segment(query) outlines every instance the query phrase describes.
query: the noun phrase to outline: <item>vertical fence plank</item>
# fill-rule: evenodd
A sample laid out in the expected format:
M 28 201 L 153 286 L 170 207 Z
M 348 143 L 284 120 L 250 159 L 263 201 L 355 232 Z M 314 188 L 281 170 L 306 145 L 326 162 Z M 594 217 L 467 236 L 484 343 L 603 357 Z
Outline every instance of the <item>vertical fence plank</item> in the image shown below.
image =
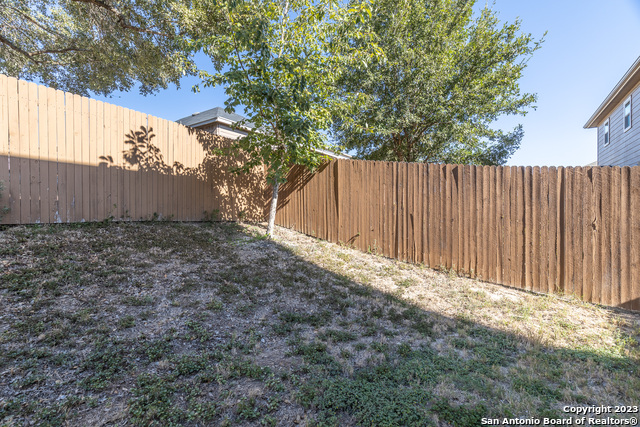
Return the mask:
M 73 221 L 78 222 L 83 221 L 83 191 L 82 156 L 82 109 L 83 99 L 80 95 L 74 94 L 73 97 L 74 101 L 73 110 L 73 153 L 74 175 L 74 193 L 73 216 Z
M 493 167 L 492 169 L 494 173 L 492 184 L 494 199 L 493 219 L 495 226 L 496 233 L 495 234 L 496 244 L 492 249 L 495 262 L 495 274 L 494 278 L 495 282 L 499 284 L 503 283 L 503 265 L 504 229 L 502 209 L 503 205 L 502 181 L 502 177 L 504 168 L 500 167 Z
M 174 220 L 176 219 L 175 210 L 175 201 L 174 186 L 175 178 L 173 174 L 173 162 L 174 157 L 173 153 L 175 148 L 176 142 L 174 135 L 174 122 L 170 121 L 166 121 L 167 143 L 167 150 L 165 156 L 167 166 L 166 173 L 166 189 L 167 193 L 166 197 L 167 213 L 166 211 L 167 219 Z M 212 213 L 217 207 L 215 204 L 215 198 L 212 196 L 211 207 Z M 209 184 L 213 196 L 213 188 L 212 175 L 209 178 Z
M 451 173 L 452 165 L 442 165 L 441 168 L 443 175 L 441 175 L 441 182 L 443 206 L 441 219 L 443 239 L 441 247 L 441 265 L 447 269 L 451 268 L 452 242 L 452 220 L 452 184 Z
M 460 274 L 464 274 L 464 225 L 466 220 L 464 214 L 464 166 L 459 164 L 455 168 L 457 179 L 457 216 L 456 214 L 457 222 L 457 228 L 456 235 L 457 239 L 458 257 L 456 269 Z
M 398 207 L 397 196 L 398 191 L 397 168 L 397 163 L 391 162 L 390 165 L 390 179 L 391 185 L 389 189 L 389 200 L 390 224 L 389 231 L 390 231 L 389 238 L 390 248 L 389 256 L 393 258 L 398 256 L 397 244 L 398 236 L 398 224 L 397 211 Z
M 182 172 L 180 166 L 185 161 L 183 160 L 184 154 L 184 143 L 182 138 L 183 130 L 183 126 L 179 124 L 175 124 L 174 127 L 175 136 L 174 153 L 174 161 L 176 165 L 175 172 L 175 178 L 174 189 L 176 212 L 176 221 L 183 221 L 184 211 L 184 193 Z M 226 213 L 220 212 L 223 216 Z
M 29 97 L 28 119 L 29 133 L 29 168 L 30 172 L 28 177 L 28 181 L 30 198 L 30 206 L 29 223 L 40 223 L 40 212 L 40 157 L 39 140 L 38 117 L 39 100 L 38 93 L 38 85 L 33 82 L 28 83 Z
M 132 132 L 131 119 L 131 113 L 129 109 L 123 108 L 121 109 L 122 119 L 122 128 L 118 145 L 119 157 L 118 168 L 119 166 L 122 178 L 121 199 L 119 205 L 118 216 L 123 220 L 128 220 L 131 212 L 132 186 L 132 178 L 127 163 L 124 158 L 124 153 L 130 147 L 127 143 Z
M 533 220 L 532 216 L 533 212 L 532 205 L 532 168 L 528 166 L 524 168 L 523 182 L 524 212 L 523 232 L 524 244 L 523 250 L 524 254 L 523 268 L 524 278 L 524 289 L 528 290 L 532 290 L 532 261 L 531 257 L 532 253 L 532 244 Z
M 119 178 L 120 172 L 119 164 L 121 166 L 122 152 L 119 148 L 120 142 L 123 138 L 123 134 L 122 124 L 119 120 L 119 112 L 123 108 L 118 106 L 112 105 L 109 111 L 110 131 L 108 141 L 109 152 L 114 161 L 110 164 L 109 171 L 109 185 L 111 197 L 109 205 L 107 207 L 107 217 L 113 218 L 117 218 L 117 211 L 120 199 L 122 196 L 122 191 L 119 184 L 121 180 Z
M 405 219 L 403 214 L 404 210 L 404 204 L 403 197 L 405 188 L 402 176 L 403 169 L 402 164 L 398 162 L 394 162 L 394 169 L 395 209 L 394 222 L 396 225 L 395 229 L 394 244 L 395 252 L 394 257 L 401 260 L 403 259 L 403 245 L 404 221 Z
M 50 223 L 57 222 L 57 213 L 59 208 L 58 199 L 58 156 L 57 149 L 58 145 L 57 134 L 57 128 L 58 126 L 56 108 L 56 91 L 51 88 L 46 88 L 47 104 L 47 108 L 46 115 L 48 119 L 48 123 L 47 130 L 48 140 L 46 148 L 46 154 L 48 165 L 47 171 L 48 173 L 48 218 Z
M 620 208 L 621 188 L 621 168 L 618 166 L 611 168 L 611 182 L 610 186 L 611 196 L 611 209 L 610 214 L 611 216 L 609 221 L 611 225 L 610 241 L 611 253 L 611 289 L 610 300 L 606 303 L 613 306 L 620 305 L 621 269 L 621 255 L 620 251 L 621 245 L 621 239 L 620 228 L 622 221 Z
M 20 200 L 20 175 L 21 159 L 19 154 L 20 144 L 20 131 L 19 116 L 20 110 L 19 105 L 18 80 L 12 77 L 7 77 L 7 99 L 8 133 L 9 163 L 9 181 L 6 186 L 9 199 L 9 212 L 5 221 L 11 224 L 19 224 L 22 218 Z
M 511 279 L 512 260 L 511 243 L 511 220 L 512 222 L 511 215 L 511 188 L 510 184 L 511 180 L 511 167 L 504 167 L 502 177 L 500 190 L 502 194 L 503 200 L 502 214 L 503 216 L 503 231 L 504 237 L 502 243 L 503 248 L 502 250 L 503 270 L 501 284 L 510 285 Z
M 156 133 L 156 143 L 159 151 L 156 169 L 157 170 L 158 188 L 158 213 L 161 219 L 165 219 L 168 217 L 167 194 L 168 192 L 166 179 L 167 177 L 165 167 L 168 147 L 167 146 L 167 134 L 166 130 L 167 126 L 166 121 L 156 117 L 154 117 L 154 129 Z M 207 180 L 207 173 L 203 160 L 202 177 L 201 177 L 203 184 L 203 193 L 208 186 L 204 185 Z M 203 212 L 205 208 L 210 215 L 212 210 L 208 205 L 203 207 Z M 210 202 L 210 197 L 207 197 L 207 202 Z
M 105 104 L 100 101 L 96 101 L 95 108 L 95 117 L 96 121 L 95 128 L 95 136 L 94 140 L 96 145 L 95 150 L 96 161 L 97 167 L 95 179 L 96 183 L 95 188 L 96 193 L 94 197 L 95 199 L 96 210 L 95 219 L 98 221 L 102 220 L 106 218 L 105 213 L 106 212 L 105 201 L 106 194 L 105 187 L 105 172 L 108 166 L 108 160 L 105 155 L 104 144 L 105 123 L 104 122 L 104 112 Z
M 573 249 L 572 253 L 573 263 L 573 289 L 575 294 L 581 299 L 583 295 L 582 281 L 583 283 L 583 226 L 582 207 L 584 203 L 583 199 L 584 177 L 583 167 L 576 167 L 574 170 L 572 210 L 573 232 Z
M 158 201 L 159 195 L 158 186 L 159 188 L 159 180 L 158 167 L 159 169 L 158 159 L 154 158 L 149 166 L 150 190 L 150 218 L 155 218 L 159 213 L 159 205 Z M 156 117 L 152 115 L 148 115 L 149 141 L 149 149 L 152 150 L 159 148 L 159 137 L 157 127 Z
M 30 145 L 29 134 L 30 130 L 29 125 L 29 84 L 21 80 L 19 83 L 19 125 L 20 131 L 18 153 L 20 168 L 19 175 L 20 173 L 20 206 L 21 204 L 20 218 L 21 224 L 30 223 L 31 214 L 30 195 Z
M 55 140 L 50 140 L 48 106 L 49 98 L 47 95 L 47 88 L 43 86 L 38 86 L 38 134 L 39 136 L 38 143 L 40 159 L 39 162 L 39 174 L 40 180 L 39 184 L 40 204 L 40 211 L 39 220 L 43 223 L 50 223 L 49 166 L 51 163 L 49 156 L 49 148 L 51 145 L 55 146 Z
M 601 182 L 602 186 L 601 195 L 601 215 L 602 221 L 601 246 L 602 256 L 601 260 L 602 264 L 602 277 L 601 281 L 602 285 L 599 303 L 604 304 L 608 304 L 611 299 L 612 275 L 612 261 L 611 238 L 611 221 L 612 216 L 611 207 L 611 168 L 603 168 L 601 175 Z
M 135 213 L 134 220 L 144 220 L 145 218 L 148 198 L 146 186 L 146 179 L 145 172 L 141 165 L 136 164 L 134 167 L 135 185 Z M 146 116 L 142 113 L 135 111 L 135 121 L 133 127 L 136 133 L 135 143 L 139 142 L 144 144 L 146 141 L 146 130 L 147 132 Z
M 97 101 L 92 98 L 89 102 L 89 114 L 90 118 L 89 125 L 89 131 L 90 141 L 86 148 L 87 148 L 89 161 L 89 187 L 90 201 L 89 208 L 90 214 L 89 221 L 98 221 L 98 189 L 97 174 L 98 170 L 97 135 L 98 130 L 97 113 Z
M 427 223 L 427 239 L 428 243 L 427 250 L 428 266 L 432 268 L 436 267 L 435 258 L 436 238 L 435 231 L 437 227 L 435 222 L 436 220 L 435 211 L 436 207 L 435 200 L 436 195 L 435 186 L 435 165 L 430 163 L 425 165 L 427 172 L 427 212 L 428 216 Z
M 564 293 L 570 295 L 575 295 L 575 290 L 573 286 L 574 282 L 574 267 L 573 256 L 575 239 L 573 226 L 574 216 L 573 208 L 574 196 L 573 190 L 574 186 L 574 167 L 568 167 L 564 169 L 565 196 L 563 201 L 565 214 L 564 217 L 564 242 L 565 244 L 563 252 L 565 269 L 564 280 Z
M 141 167 L 141 185 L 140 189 L 141 199 L 141 209 L 140 216 L 144 221 L 151 219 L 153 212 L 153 190 L 152 173 L 148 165 L 144 164 Z M 140 116 L 140 126 L 145 130 L 143 138 L 144 138 L 143 143 L 148 147 L 152 142 L 152 138 L 150 137 L 149 116 L 148 114 L 142 113 Z M 193 220 L 193 209 L 190 219 Z M 193 163 L 193 159 L 191 159 L 190 167 Z M 193 151 L 191 151 L 192 157 L 193 155 Z M 189 190 L 193 190 L 192 186 Z
M 631 243 L 630 254 L 631 289 L 629 299 L 623 302 L 627 308 L 636 310 L 640 310 L 640 247 L 637 243 L 640 239 L 640 167 L 632 167 L 630 171 L 630 216 L 631 226 L 629 239 Z
M 526 260 L 525 256 L 526 252 L 525 225 L 525 204 L 526 200 L 525 195 L 525 183 L 524 179 L 525 175 L 525 168 L 521 167 L 517 169 L 516 184 L 517 197 L 516 199 L 517 203 L 516 208 L 517 212 L 516 223 L 517 242 L 516 246 L 518 257 L 517 255 L 516 276 L 516 286 L 526 289 L 525 282 L 525 264 Z
M 419 214 L 419 219 L 420 223 L 418 231 L 418 247 L 420 264 L 424 265 L 428 265 L 428 236 L 427 232 L 428 226 L 428 211 L 427 194 L 428 190 L 427 171 L 428 166 L 424 163 L 418 163 L 418 182 L 419 190 L 418 194 Z
M 135 208 L 135 179 L 131 170 L 131 166 L 125 157 L 125 155 L 131 147 L 129 143 L 133 141 L 132 137 L 135 135 L 134 122 L 134 117 L 132 111 L 127 108 L 122 108 L 122 129 L 120 135 L 120 160 L 117 164 L 122 175 L 122 188 L 120 204 L 122 207 L 119 212 L 121 218 L 125 221 L 130 221 L 133 217 L 133 211 Z
M 548 247 L 549 243 L 548 237 L 549 229 L 549 171 L 548 167 L 544 166 L 539 170 L 540 190 L 540 206 L 539 210 L 540 222 L 540 226 L 538 238 L 538 257 L 539 261 L 537 290 L 540 292 L 547 292 L 549 279 L 549 260 L 548 255 L 549 251 Z
M 414 163 L 404 163 L 405 169 L 405 176 L 407 188 L 406 199 L 407 206 L 406 211 L 406 219 L 407 223 L 406 234 L 407 238 L 405 246 L 406 253 L 406 260 L 410 262 L 415 262 L 415 239 L 414 235 L 415 231 L 414 227 L 415 213 L 415 203 L 414 199 L 415 193 L 415 182 Z
M 103 161 L 101 163 L 101 167 L 99 173 L 100 180 L 102 184 L 101 189 L 102 193 L 101 197 L 102 201 L 102 210 L 99 211 L 102 219 L 108 218 L 112 199 L 111 192 L 110 168 L 113 166 L 113 162 L 116 161 L 110 150 L 111 126 L 112 126 L 111 117 L 111 111 L 112 105 L 107 103 L 103 103 L 102 108 L 102 134 L 101 143 L 99 147 Z
M 531 230 L 531 247 L 530 264 L 531 290 L 536 291 L 540 291 L 539 286 L 539 266 L 540 262 L 539 249 L 539 237 L 541 228 L 540 213 L 540 185 L 541 181 L 540 176 L 540 168 L 536 166 L 531 169 L 531 223 L 529 226 Z
M 470 232 L 472 223 L 470 207 L 470 200 L 472 192 L 471 188 L 470 171 L 471 168 L 468 164 L 461 167 L 463 179 L 463 184 L 461 193 L 463 209 L 463 221 L 462 242 L 463 248 L 462 263 L 461 267 L 462 267 L 461 273 L 466 276 L 470 274 L 470 243 L 471 239 Z
M 497 239 L 498 233 L 496 219 L 495 217 L 496 207 L 495 175 L 495 167 L 491 166 L 487 166 L 488 170 L 488 208 L 487 212 L 489 225 L 488 229 L 489 233 L 487 237 L 488 243 L 488 251 L 487 255 L 488 263 L 488 269 L 487 273 L 490 281 L 495 282 L 497 275 L 497 249 L 498 243 Z
M 592 196 L 592 207 L 591 211 L 592 227 L 593 231 L 592 234 L 593 256 L 592 260 L 593 270 L 593 282 L 591 302 L 599 303 L 601 299 L 602 289 L 602 254 L 601 249 L 604 226 L 602 222 L 602 168 L 593 168 L 592 173 L 592 185 L 593 189 Z
M 189 215 L 188 217 L 190 221 L 195 221 L 197 218 L 197 202 L 196 179 L 195 175 L 196 167 L 196 153 L 195 140 L 192 133 L 187 136 L 188 152 L 188 161 L 190 170 L 188 182 L 188 192 L 189 198 L 188 202 L 189 210 Z M 235 219 L 237 212 L 236 206 L 232 210 L 232 219 Z M 229 195 L 233 194 L 233 186 L 229 185 Z
M 65 108 L 65 97 L 64 92 L 55 89 L 55 109 L 56 131 L 56 141 L 57 145 L 56 149 L 57 157 L 57 188 L 56 209 L 53 220 L 55 223 L 66 222 L 67 192 L 67 165 L 65 160 L 66 152 L 66 131 Z
M 168 158 L 168 164 L 171 169 L 169 197 L 171 206 L 170 214 L 173 215 L 173 220 L 175 221 L 179 220 L 178 211 L 178 177 L 175 171 L 174 164 L 176 160 L 176 154 L 179 150 L 179 141 L 177 137 L 179 125 L 174 122 L 169 122 L 169 125 L 171 141 Z
M 80 162 L 81 168 L 82 190 L 82 219 L 85 221 L 91 221 L 90 206 L 90 199 L 91 195 L 90 188 L 91 184 L 90 179 L 90 173 L 89 166 L 90 162 L 89 157 L 90 134 L 89 130 L 90 122 L 89 99 L 85 97 L 81 97 L 81 137 L 80 141 L 81 155 Z
M 202 219 L 202 215 L 204 208 L 204 202 L 203 198 L 204 196 L 201 183 L 202 183 L 199 173 L 202 162 L 202 157 L 203 153 L 201 145 L 198 140 L 197 133 L 194 133 L 192 138 L 195 156 L 194 161 L 194 167 L 196 171 L 194 175 L 195 197 L 195 220 L 198 221 Z M 240 215 L 241 208 L 238 205 L 238 211 L 237 215 Z M 236 216 L 237 219 L 240 216 Z M 237 191 L 242 191 L 238 189 Z
M 116 174 L 117 196 L 116 202 L 113 206 L 112 216 L 117 219 L 121 220 L 124 216 L 124 190 L 125 184 L 124 180 L 125 174 L 124 163 L 125 141 L 128 130 L 125 126 L 125 115 L 127 114 L 126 109 L 122 107 L 118 107 L 116 111 L 116 119 L 117 125 L 116 132 L 115 147 L 116 161 L 114 165 Z
M 202 204 L 202 195 L 200 191 L 200 181 L 198 176 L 198 172 L 200 163 L 201 148 L 195 133 L 191 137 L 193 152 L 193 165 L 194 171 L 192 185 L 193 185 L 194 199 L 194 221 L 198 221 L 202 219 L 202 211 L 200 208 Z M 234 219 L 237 220 L 241 209 L 238 205 L 235 205 L 236 208 L 234 213 L 235 215 Z M 233 186 L 234 190 L 233 197 L 235 197 L 238 193 L 240 191 Z
M 470 166 L 469 171 L 469 211 L 470 213 L 469 218 L 470 224 L 469 237 L 470 241 L 469 248 L 469 271 L 470 277 L 475 278 L 478 274 L 478 266 L 477 262 L 478 256 L 478 247 L 477 247 L 479 228 L 479 219 L 477 209 L 477 201 L 481 196 L 478 191 L 477 178 L 478 166 Z
M 157 164 L 155 159 L 151 159 L 148 163 L 148 182 L 149 204 L 149 209 L 148 211 L 149 219 L 153 219 L 157 213 L 158 209 L 157 200 L 158 196 L 157 189 L 158 182 L 157 181 Z M 155 117 L 152 115 L 147 115 L 148 139 L 148 149 L 153 150 L 157 148 L 158 140 L 156 129 Z
M 479 273 L 483 280 L 489 280 L 489 263 L 490 241 L 490 211 L 489 207 L 490 203 L 490 190 L 489 186 L 490 176 L 490 166 L 484 166 L 477 170 L 481 173 L 479 182 L 481 186 L 479 210 L 479 214 L 481 218 L 481 222 L 479 222 L 481 232 L 480 236 L 479 245 L 480 262 L 478 267 Z
M 556 220 L 556 248 L 555 252 L 556 258 L 556 284 L 554 288 L 554 292 L 564 292 L 564 285 L 565 265 L 564 261 L 565 245 L 565 217 L 566 213 L 564 200 L 566 196 L 565 193 L 565 175 L 563 167 L 558 167 L 556 171 L 556 213 L 557 211 Z
M 458 194 L 459 186 L 458 167 L 455 165 L 449 165 L 447 172 L 447 179 L 451 180 L 450 189 L 450 217 L 448 221 L 449 222 L 450 238 L 450 255 L 449 268 L 456 271 L 460 268 L 460 263 L 458 255 L 459 245 L 458 247 L 459 237 L 459 224 L 460 218 L 458 208 Z
M 558 213 L 557 208 L 557 171 L 555 167 L 550 167 L 548 171 L 548 215 L 549 219 L 548 223 L 547 240 L 547 256 L 548 262 L 547 285 L 545 292 L 554 293 L 557 285 L 557 258 L 556 254 L 557 242 L 557 217 Z
M 628 303 L 631 299 L 630 260 L 631 245 L 630 244 L 630 228 L 629 224 L 630 210 L 629 205 L 631 193 L 629 188 L 630 180 L 630 167 L 626 166 L 621 168 L 620 185 L 620 237 L 619 241 L 620 245 L 619 251 L 620 255 L 620 286 L 619 299 L 615 304 L 623 307 L 627 307 Z
M 9 160 L 9 110 L 8 87 L 8 81 L 6 75 L 0 74 L 0 184 L 3 189 L 0 195 L 0 211 L 10 205 L 9 196 L 10 181 Z M 7 224 L 10 217 L 7 214 L 0 223 Z
M 582 288 L 582 298 L 586 301 L 592 301 L 593 273 L 593 223 L 594 219 L 593 212 L 593 167 L 584 167 L 583 181 L 581 190 L 583 193 L 582 216 L 583 249 Z

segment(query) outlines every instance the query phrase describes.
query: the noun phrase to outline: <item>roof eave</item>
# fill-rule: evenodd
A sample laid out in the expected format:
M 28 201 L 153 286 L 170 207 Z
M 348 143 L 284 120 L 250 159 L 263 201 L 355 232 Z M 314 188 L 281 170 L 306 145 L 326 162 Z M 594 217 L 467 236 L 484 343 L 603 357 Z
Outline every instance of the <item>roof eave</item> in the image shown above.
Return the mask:
M 640 56 L 638 58 L 612 90 L 584 126 L 585 129 L 598 127 L 599 124 L 606 119 L 606 118 L 619 103 L 623 101 L 627 94 L 640 84 Z
M 185 126 L 196 128 L 216 123 L 219 123 L 230 127 L 237 123 L 239 123 L 232 120 L 222 117 L 217 116 L 211 119 L 204 120 L 197 122 Z M 240 125 L 235 126 L 240 130 L 246 131 L 250 131 L 253 129 L 251 128 Z

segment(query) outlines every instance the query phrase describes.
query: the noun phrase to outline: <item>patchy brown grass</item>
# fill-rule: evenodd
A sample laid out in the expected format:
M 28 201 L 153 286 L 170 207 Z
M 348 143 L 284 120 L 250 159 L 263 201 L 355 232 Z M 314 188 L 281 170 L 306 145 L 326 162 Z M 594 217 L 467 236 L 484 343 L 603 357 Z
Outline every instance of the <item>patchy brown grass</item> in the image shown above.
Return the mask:
M 521 292 L 367 254 L 279 228 L 274 241 L 264 240 L 262 226 L 233 224 L 123 223 L 9 227 L 0 232 L 0 425 L 359 425 L 437 425 L 476 426 L 481 417 L 566 417 L 561 408 L 566 405 L 637 405 L 640 401 L 640 315 L 596 306 L 573 300 Z

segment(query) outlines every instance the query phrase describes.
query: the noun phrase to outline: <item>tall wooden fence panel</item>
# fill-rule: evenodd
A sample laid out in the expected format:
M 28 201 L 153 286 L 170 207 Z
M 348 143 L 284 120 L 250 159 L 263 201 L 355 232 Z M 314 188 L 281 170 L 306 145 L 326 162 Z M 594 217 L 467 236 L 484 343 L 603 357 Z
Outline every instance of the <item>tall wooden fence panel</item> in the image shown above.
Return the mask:
M 278 224 L 333 242 L 341 242 L 401 260 L 419 263 L 438 269 L 451 269 L 468 276 L 521 289 L 548 293 L 557 292 L 576 295 L 585 301 L 640 310 L 640 167 L 498 167 L 339 160 L 325 164 L 315 175 L 298 168 L 291 172 L 289 181 L 282 188 L 276 220 Z
M 203 131 L 195 131 L 177 123 L 92 99 L 0 75 L 0 180 L 5 188 L 0 197 L 0 208 L 8 205 L 10 209 L 2 224 L 16 224 L 99 221 L 109 218 L 120 220 L 168 219 L 190 221 L 207 218 L 230 219 L 262 219 L 264 215 L 264 173 L 257 169 L 254 174 L 240 175 L 229 173 L 230 169 L 239 165 L 240 159 L 212 154 L 216 148 L 227 147 L 230 141 Z

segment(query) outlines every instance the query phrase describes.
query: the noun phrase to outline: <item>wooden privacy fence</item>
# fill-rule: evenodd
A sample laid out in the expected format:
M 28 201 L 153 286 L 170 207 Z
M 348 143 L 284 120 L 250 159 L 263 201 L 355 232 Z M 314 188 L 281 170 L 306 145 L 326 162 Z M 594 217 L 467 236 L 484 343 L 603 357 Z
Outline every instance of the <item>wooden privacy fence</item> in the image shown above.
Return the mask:
M 2 223 L 11 224 L 99 221 L 107 218 L 141 220 L 155 219 L 200 220 L 213 215 L 221 219 L 262 219 L 264 214 L 264 174 L 259 169 L 252 174 L 240 176 L 228 173 L 229 168 L 238 165 L 239 160 L 211 154 L 213 149 L 228 146 L 229 140 L 201 131 L 195 131 L 177 123 L 106 103 L 0 75 L 0 179 L 6 188 L 0 199 L 0 208 L 7 205 L 11 210 Z
M 371 250 L 392 258 L 424 264 L 433 268 L 452 269 L 467 276 L 522 289 L 548 293 L 557 292 L 576 295 L 585 301 L 640 310 L 640 167 L 557 167 L 497 167 L 339 160 L 325 164 L 315 175 L 296 168 L 282 189 L 276 221 L 280 225 L 331 241 L 351 244 L 362 250 Z

